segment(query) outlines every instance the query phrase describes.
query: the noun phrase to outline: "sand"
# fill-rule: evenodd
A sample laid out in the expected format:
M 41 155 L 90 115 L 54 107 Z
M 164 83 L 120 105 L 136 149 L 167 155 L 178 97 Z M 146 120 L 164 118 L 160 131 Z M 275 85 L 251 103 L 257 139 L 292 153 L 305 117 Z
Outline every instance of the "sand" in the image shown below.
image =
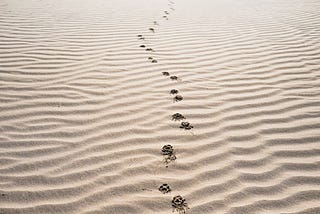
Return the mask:
M 187 214 L 237 214 L 320 213 L 320 2 L 316 0 L 173 0 L 174 4 L 164 0 L 24 0 L 1 0 L 0 6 L 0 214 L 19 213 L 50 213 L 165 214 L 172 213 L 171 199 L 180 194 L 188 204 Z M 161 148 L 168 144 L 172 145 L 177 159 L 165 166 Z M 190 130 L 179 129 L 180 121 L 171 121 L 171 114 L 182 113 L 194 128 Z M 184 100 L 174 102 L 170 89 L 177 89 Z M 170 184 L 171 192 L 163 194 L 157 189 L 164 183 Z M 179 80 L 172 80 L 161 72 L 176 76 Z M 155 52 L 147 51 L 139 46 L 143 44 Z M 158 63 L 152 63 L 147 57 L 153 57 Z M 145 40 L 139 40 L 138 34 L 144 35 Z M 169 11 L 168 19 L 164 18 L 165 11 Z

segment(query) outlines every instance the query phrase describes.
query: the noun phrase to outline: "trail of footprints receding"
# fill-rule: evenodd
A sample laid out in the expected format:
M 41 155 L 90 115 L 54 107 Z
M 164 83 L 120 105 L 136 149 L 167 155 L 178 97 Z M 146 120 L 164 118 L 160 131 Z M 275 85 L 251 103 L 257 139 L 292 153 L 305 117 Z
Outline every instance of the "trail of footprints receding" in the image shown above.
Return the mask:
M 185 198 L 179 195 L 173 197 L 171 203 L 173 210 L 178 212 L 180 214 L 186 213 L 189 208 Z M 163 161 L 167 169 L 170 163 L 177 159 L 173 145 L 163 145 L 161 152 L 164 158 Z M 172 121 L 178 121 L 182 121 L 180 125 L 180 128 L 186 130 L 190 130 L 194 127 L 188 122 L 184 121 L 186 118 L 185 116 L 179 113 L 176 113 L 171 116 Z M 179 90 L 175 89 L 171 89 L 169 93 L 173 96 L 173 102 L 179 102 L 183 100 L 183 96 L 179 94 Z M 170 188 L 169 184 L 163 183 L 158 189 L 161 193 L 165 194 L 171 192 L 171 188 Z M 176 75 L 172 75 L 168 72 L 162 72 L 162 75 L 169 77 L 171 81 L 178 81 L 180 80 Z M 144 50 L 150 52 L 156 52 L 151 48 L 143 44 L 139 46 L 146 49 Z M 164 11 L 163 19 L 169 20 L 170 13 L 168 11 Z M 158 60 L 153 57 L 148 57 L 148 61 L 152 63 L 158 63 Z M 175 9 L 173 8 L 174 2 L 169 0 L 169 4 L 170 10 L 174 11 Z M 147 39 L 142 35 L 138 35 L 139 40 L 145 41 Z M 149 29 L 152 33 L 156 33 L 155 27 L 150 27 Z M 159 26 L 159 24 L 156 20 L 152 23 L 156 26 Z

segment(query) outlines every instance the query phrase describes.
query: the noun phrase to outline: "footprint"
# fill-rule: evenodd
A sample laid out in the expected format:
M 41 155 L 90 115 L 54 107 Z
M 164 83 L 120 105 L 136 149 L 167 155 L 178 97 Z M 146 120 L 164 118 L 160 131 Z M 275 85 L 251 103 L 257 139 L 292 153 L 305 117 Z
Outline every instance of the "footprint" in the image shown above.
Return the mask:
M 182 101 L 183 99 L 184 98 L 180 95 L 177 95 L 173 98 L 174 102 Z
M 186 198 L 185 200 L 182 196 L 178 195 L 178 196 L 173 197 L 172 201 L 171 201 L 173 209 L 173 211 L 177 211 L 180 214 L 185 214 L 187 210 L 187 209 L 191 209 L 187 206 L 189 205 L 186 203 Z
M 173 80 L 178 80 L 178 77 L 176 76 L 171 76 L 170 79 Z
M 146 51 L 153 51 L 153 49 L 151 48 L 147 48 Z
M 144 45 L 140 45 L 140 47 L 145 48 L 147 46 Z
M 168 144 L 169 145 L 165 145 L 161 148 L 163 149 L 161 150 L 163 155 L 172 155 L 174 152 L 173 146 Z
M 170 94 L 177 94 L 179 91 L 176 89 L 172 89 L 170 92 Z
M 161 151 L 163 156 L 164 156 L 164 162 L 166 166 L 167 168 L 168 166 L 168 164 L 173 161 L 177 159 L 176 158 L 174 150 L 172 145 L 165 145 L 163 146 Z
M 182 129 L 189 130 L 190 130 L 194 127 L 188 122 L 181 122 L 180 128 Z
M 149 28 L 149 30 L 153 32 L 154 34 L 155 32 L 154 28 Z
M 161 73 L 165 76 L 169 76 L 170 75 L 169 72 L 163 72 Z
M 153 57 L 148 57 L 148 60 L 152 60 L 151 63 L 157 63 L 157 59 L 156 61 Z
M 183 115 L 179 113 L 176 113 L 172 115 L 172 120 L 177 121 L 181 120 L 186 119 L 184 115 L 183 117 Z
M 159 191 L 163 193 L 164 194 L 171 192 L 171 189 L 169 185 L 167 184 L 163 184 L 159 187 Z

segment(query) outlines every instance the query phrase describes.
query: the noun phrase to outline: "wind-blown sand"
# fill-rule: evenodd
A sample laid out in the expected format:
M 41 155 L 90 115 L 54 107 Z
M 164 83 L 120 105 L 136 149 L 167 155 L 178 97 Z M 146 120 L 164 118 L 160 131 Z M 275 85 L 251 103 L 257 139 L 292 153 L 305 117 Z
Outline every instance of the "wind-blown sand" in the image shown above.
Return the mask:
M 320 214 L 320 2 L 316 0 L 176 0 L 170 7 L 167 0 L 24 0 L 1 0 L 0 8 L 0 213 L 48 213 L 167 214 L 172 212 L 171 199 L 178 194 L 184 197 L 190 208 L 187 213 L 193 214 L 308 213 Z M 177 159 L 166 168 L 162 161 L 161 148 L 167 144 L 173 145 Z M 171 120 L 171 115 L 177 112 L 182 113 L 195 128 L 184 131 L 179 128 L 180 122 Z M 173 102 L 170 89 L 178 89 L 183 98 L 181 102 Z M 169 184 L 172 190 L 169 194 L 162 194 L 158 189 L 163 182 Z M 162 71 L 178 76 L 178 81 L 171 81 Z M 148 52 L 139 47 L 142 43 L 156 52 Z M 159 63 L 149 63 L 150 55 Z M 139 40 L 137 34 L 142 34 L 147 40 Z M 162 17 L 167 9 L 168 20 Z M 150 26 L 155 29 L 155 33 L 149 31 Z M 153 21 L 157 21 L 160 26 L 154 26 Z

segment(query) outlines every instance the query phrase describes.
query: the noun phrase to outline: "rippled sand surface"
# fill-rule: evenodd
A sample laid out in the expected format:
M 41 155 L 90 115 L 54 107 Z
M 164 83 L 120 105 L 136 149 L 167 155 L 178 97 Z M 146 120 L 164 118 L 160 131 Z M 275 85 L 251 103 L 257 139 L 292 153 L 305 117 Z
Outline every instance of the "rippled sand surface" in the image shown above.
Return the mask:
M 0 0 L 0 214 L 18 213 L 47 214 L 53 213 L 162 214 L 172 213 L 171 202 L 173 196 L 182 195 L 190 207 L 187 214 L 237 214 L 320 213 L 320 0 L 173 0 L 173 4 L 166 0 Z M 165 167 L 160 148 L 168 143 L 174 147 L 177 159 Z M 180 122 L 171 120 L 171 115 L 177 112 L 182 113 L 195 128 L 188 130 L 179 129 Z M 171 89 L 178 89 L 184 100 L 175 103 L 169 93 Z M 172 191 L 166 195 L 157 190 L 162 183 L 170 184 Z M 178 77 L 178 81 L 173 81 L 161 72 L 167 72 Z M 142 34 L 146 40 L 139 40 L 137 34 Z M 153 57 L 158 63 L 152 63 L 147 57 Z M 164 18 L 164 11 L 169 11 L 168 19 Z M 145 51 L 142 44 L 155 52 Z M 155 33 L 149 31 L 150 26 L 155 29 Z

